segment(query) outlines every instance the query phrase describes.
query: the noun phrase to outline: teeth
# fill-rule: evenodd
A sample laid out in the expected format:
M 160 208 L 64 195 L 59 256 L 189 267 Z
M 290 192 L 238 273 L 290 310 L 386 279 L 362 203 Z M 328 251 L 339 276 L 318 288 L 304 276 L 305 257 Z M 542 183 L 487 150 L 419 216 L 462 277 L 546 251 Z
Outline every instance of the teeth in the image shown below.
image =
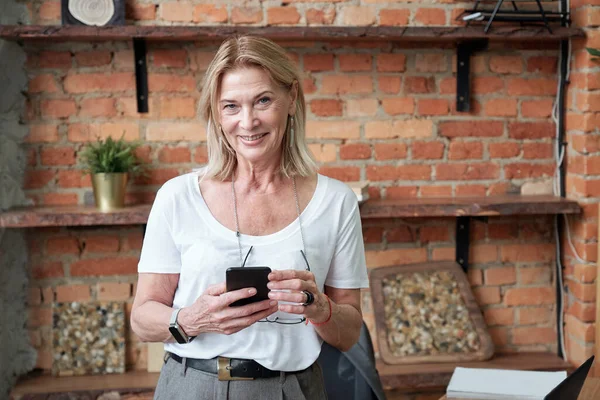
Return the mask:
M 241 136 L 247 141 L 253 141 L 261 138 L 266 135 L 266 133 L 262 133 L 264 134 L 260 134 L 251 136 Z

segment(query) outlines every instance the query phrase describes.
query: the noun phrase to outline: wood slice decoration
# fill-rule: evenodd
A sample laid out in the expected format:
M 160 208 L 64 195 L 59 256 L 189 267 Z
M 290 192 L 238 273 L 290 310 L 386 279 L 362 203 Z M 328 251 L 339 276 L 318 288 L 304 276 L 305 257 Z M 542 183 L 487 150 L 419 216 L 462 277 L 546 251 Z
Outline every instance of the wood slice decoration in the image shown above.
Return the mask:
M 62 20 L 62 25 L 108 26 L 106 25 L 124 25 L 125 21 L 125 0 L 62 0 L 61 6 Z
M 387 364 L 406 364 L 475 361 L 487 360 L 494 355 L 494 346 L 479 308 L 472 294 L 470 285 L 465 274 L 456 262 L 433 262 L 425 264 L 418 264 L 376 268 L 371 271 L 370 280 L 380 357 Z

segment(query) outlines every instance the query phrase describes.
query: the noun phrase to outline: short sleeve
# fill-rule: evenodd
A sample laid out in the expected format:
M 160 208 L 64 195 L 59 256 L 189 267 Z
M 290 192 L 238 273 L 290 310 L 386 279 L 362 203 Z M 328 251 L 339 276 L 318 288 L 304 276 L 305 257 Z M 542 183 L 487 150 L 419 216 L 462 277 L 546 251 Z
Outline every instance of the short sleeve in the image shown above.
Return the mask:
M 361 220 L 357 201 L 339 230 L 334 254 L 326 280 L 324 285 L 342 289 L 365 288 L 369 287 L 365 256 Z
M 145 232 L 138 269 L 138 273 L 180 273 L 181 269 L 181 257 L 180 252 L 174 240 L 172 227 L 173 205 L 173 198 L 163 187 L 158 192 L 150 213 Z

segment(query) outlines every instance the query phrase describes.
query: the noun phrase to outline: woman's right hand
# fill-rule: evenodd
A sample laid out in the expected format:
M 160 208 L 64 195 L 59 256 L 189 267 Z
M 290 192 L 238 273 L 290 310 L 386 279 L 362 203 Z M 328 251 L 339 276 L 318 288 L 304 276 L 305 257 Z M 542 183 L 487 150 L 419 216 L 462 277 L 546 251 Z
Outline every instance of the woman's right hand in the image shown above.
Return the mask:
M 273 300 L 266 300 L 242 306 L 230 307 L 229 305 L 238 300 L 251 297 L 256 294 L 256 289 L 252 288 L 243 289 L 227 292 L 225 282 L 211 286 L 190 306 L 184 308 L 179 312 L 178 323 L 188 336 L 196 336 L 201 333 L 211 332 L 229 335 L 237 332 L 274 313 L 278 310 L 278 302 Z

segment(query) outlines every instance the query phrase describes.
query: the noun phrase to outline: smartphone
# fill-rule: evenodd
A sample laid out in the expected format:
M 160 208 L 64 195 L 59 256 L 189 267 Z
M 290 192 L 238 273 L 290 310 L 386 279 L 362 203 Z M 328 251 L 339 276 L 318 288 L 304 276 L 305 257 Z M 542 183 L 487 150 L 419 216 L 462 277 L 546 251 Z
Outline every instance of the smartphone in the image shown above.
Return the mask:
M 226 292 L 247 288 L 254 288 L 258 291 L 254 296 L 238 300 L 229 305 L 231 306 L 240 306 L 268 299 L 268 294 L 269 290 L 267 287 L 268 281 L 268 276 L 271 271 L 272 270 L 268 267 L 259 266 L 261 267 L 231 267 L 226 270 Z

